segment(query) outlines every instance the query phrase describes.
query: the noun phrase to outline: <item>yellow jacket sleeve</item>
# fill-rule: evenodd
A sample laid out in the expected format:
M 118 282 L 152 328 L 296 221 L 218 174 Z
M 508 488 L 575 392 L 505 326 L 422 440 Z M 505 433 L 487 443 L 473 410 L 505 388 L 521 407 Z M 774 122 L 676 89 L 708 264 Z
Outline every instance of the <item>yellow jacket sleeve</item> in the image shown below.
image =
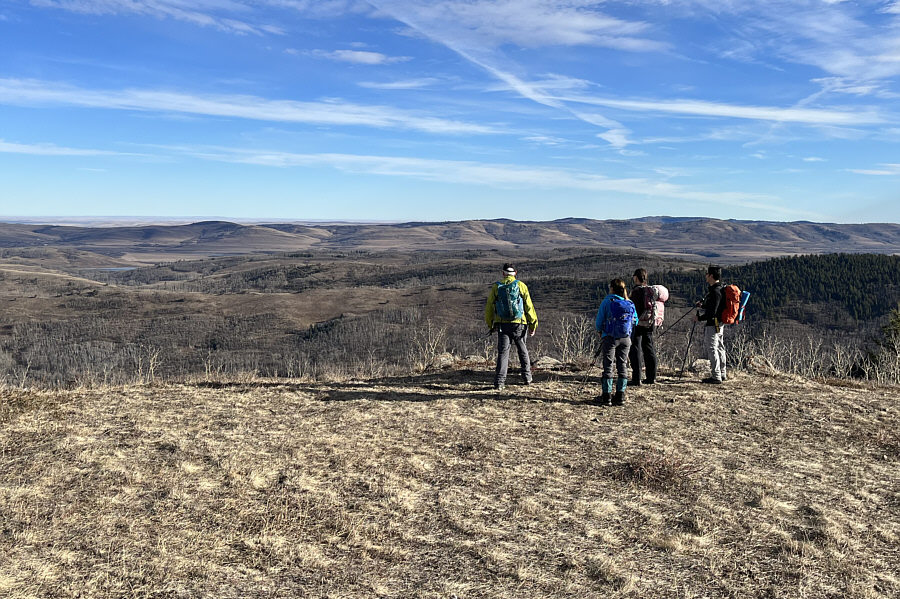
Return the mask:
M 491 328 L 494 326 L 495 309 L 495 305 L 497 298 L 497 285 L 496 283 L 492 285 L 486 304 L 484 317 L 488 327 Z

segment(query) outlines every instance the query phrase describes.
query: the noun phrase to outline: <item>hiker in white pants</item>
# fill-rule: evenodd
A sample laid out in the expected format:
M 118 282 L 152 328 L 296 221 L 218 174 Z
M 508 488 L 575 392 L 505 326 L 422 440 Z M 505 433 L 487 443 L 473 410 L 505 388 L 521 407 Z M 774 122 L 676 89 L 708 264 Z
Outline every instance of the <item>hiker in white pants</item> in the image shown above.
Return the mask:
M 724 300 L 721 281 L 721 266 L 710 265 L 707 270 L 706 281 L 709 286 L 707 294 L 698 306 L 698 310 L 694 317 L 694 322 L 705 322 L 704 331 L 704 344 L 710 364 L 711 370 L 711 377 L 704 378 L 701 382 L 709 384 L 720 384 L 726 380 L 726 355 L 724 343 L 724 327 L 720 321 Z

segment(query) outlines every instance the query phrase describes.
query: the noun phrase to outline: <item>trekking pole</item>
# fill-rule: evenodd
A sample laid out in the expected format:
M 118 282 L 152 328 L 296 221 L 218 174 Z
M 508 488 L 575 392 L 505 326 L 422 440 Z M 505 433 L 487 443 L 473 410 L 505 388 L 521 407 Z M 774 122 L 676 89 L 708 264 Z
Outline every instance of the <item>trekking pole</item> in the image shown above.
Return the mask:
M 602 350 L 602 345 L 594 353 L 591 364 L 586 372 L 585 376 L 580 385 L 579 389 L 579 393 L 583 392 L 583 391 L 589 380 L 591 372 L 596 365 L 597 358 L 598 358 Z
M 683 377 L 687 359 L 692 345 L 692 341 L 697 322 L 695 321 L 692 327 L 690 332 L 688 344 L 685 353 L 680 373 Z
M 693 312 L 693 308 L 689 308 L 687 312 L 686 312 L 674 322 L 671 324 L 664 330 L 657 335 L 657 339 L 661 337 L 687 316 Z

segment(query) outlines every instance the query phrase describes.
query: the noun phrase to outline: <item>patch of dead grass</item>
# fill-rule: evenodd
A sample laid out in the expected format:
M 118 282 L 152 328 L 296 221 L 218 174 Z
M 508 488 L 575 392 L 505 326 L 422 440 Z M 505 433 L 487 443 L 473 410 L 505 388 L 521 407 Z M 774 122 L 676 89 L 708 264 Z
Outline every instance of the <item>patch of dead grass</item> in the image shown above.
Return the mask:
M 681 491 L 688 490 L 692 485 L 692 479 L 701 472 L 700 466 L 677 454 L 651 449 L 636 454 L 623 462 L 615 464 L 609 469 L 609 473 L 612 477 L 622 481 L 631 482 L 657 489 Z
M 843 389 L 788 381 L 776 393 L 749 380 L 723 395 L 689 381 L 670 381 L 631 392 L 628 406 L 616 411 L 558 399 L 580 397 L 578 376 L 515 390 L 502 401 L 448 372 L 405 380 L 212 388 L 189 386 L 117 388 L 54 393 L 10 392 L 0 398 L 0 595 L 14 599 L 29 597 L 485 597 L 891 597 L 900 595 L 896 457 L 880 450 L 878 429 L 898 430 L 897 394 L 889 389 L 845 399 Z M 354 399 L 327 400 L 352 388 Z M 673 405 L 666 400 L 671 393 L 690 399 Z

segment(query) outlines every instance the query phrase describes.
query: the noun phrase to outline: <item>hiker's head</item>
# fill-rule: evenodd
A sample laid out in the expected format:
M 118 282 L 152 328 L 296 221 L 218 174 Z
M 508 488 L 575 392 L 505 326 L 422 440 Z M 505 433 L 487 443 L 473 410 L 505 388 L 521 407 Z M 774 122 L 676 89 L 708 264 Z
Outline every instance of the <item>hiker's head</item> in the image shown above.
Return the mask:
M 711 278 L 713 282 L 714 281 L 719 281 L 721 278 L 721 274 L 722 270 L 721 266 L 715 265 L 709 265 L 707 269 L 707 277 Z
M 645 268 L 640 268 L 635 270 L 633 274 L 633 278 L 636 284 L 643 285 L 647 283 L 647 272 Z
M 509 263 L 505 263 L 502 268 L 504 276 L 511 276 L 515 277 L 517 272 L 514 266 Z
M 626 298 L 626 285 L 625 281 L 619 278 L 615 278 L 610 281 L 609 286 L 610 293 L 616 294 Z

